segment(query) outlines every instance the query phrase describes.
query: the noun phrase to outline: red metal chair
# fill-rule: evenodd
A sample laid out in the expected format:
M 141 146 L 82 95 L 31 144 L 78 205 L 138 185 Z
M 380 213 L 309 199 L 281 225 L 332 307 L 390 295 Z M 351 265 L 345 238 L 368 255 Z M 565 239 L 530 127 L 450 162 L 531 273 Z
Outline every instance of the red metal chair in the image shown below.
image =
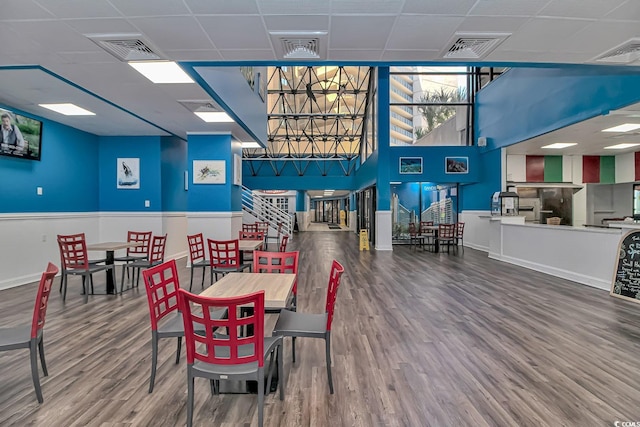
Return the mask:
M 465 223 L 463 222 L 457 222 L 455 225 L 455 241 L 456 249 L 459 244 L 461 246 L 463 251 L 464 251 L 463 235 L 464 235 L 464 227 Z
M 253 272 L 260 273 L 277 273 L 286 274 L 284 273 L 298 274 L 298 266 L 299 252 L 280 252 L 254 251 Z M 297 301 L 297 277 L 292 289 L 292 298 L 288 306 L 291 310 L 296 311 Z M 279 313 L 281 309 L 266 308 L 267 312 L 275 312 Z
M 415 247 L 416 249 L 417 247 L 418 241 L 419 239 L 418 234 L 419 236 L 419 231 L 415 223 L 411 222 L 408 225 L 408 229 L 410 240 L 410 249 Z
M 209 252 L 211 283 L 212 285 L 214 274 L 216 281 L 219 273 L 223 275 L 232 272 L 241 272 L 246 269 L 251 267 L 251 265 L 247 263 L 243 263 L 240 257 L 239 240 L 217 241 L 218 240 L 207 239 L 207 243 Z
M 8 351 L 17 349 L 28 348 L 30 352 L 30 359 L 32 378 L 38 402 L 43 404 L 43 397 L 39 377 L 37 362 L 37 353 L 39 353 L 41 363 L 44 376 L 48 376 L 48 372 L 45 361 L 43 337 L 43 331 L 50 292 L 55 276 L 58 272 L 58 268 L 53 263 L 48 263 L 46 271 L 42 273 L 37 293 L 31 325 L 25 325 L 9 328 L 0 328 L 0 351 Z
M 255 223 L 251 224 L 243 224 L 242 227 L 242 231 L 251 232 L 257 232 L 258 230 L 258 225 Z
M 435 230 L 428 228 L 434 225 L 434 221 L 421 221 L 420 224 L 419 236 L 422 241 L 423 250 L 425 245 L 434 247 L 435 251 Z
M 127 242 L 143 243 L 141 246 L 127 248 L 126 256 L 114 258 L 114 261 L 120 261 L 126 264 L 136 261 L 147 259 L 152 236 L 152 231 L 146 232 L 128 231 L 127 236 Z M 128 274 L 128 270 L 123 266 L 122 270 L 121 289 L 123 288 L 125 270 Z
M 326 359 L 327 371 L 330 393 L 334 393 L 331 369 L 331 357 L 330 346 L 331 328 L 334 311 L 337 292 L 340 282 L 341 277 L 344 272 L 344 268 L 338 261 L 334 260 L 332 264 L 328 285 L 325 309 L 325 313 L 321 314 L 313 314 L 296 312 L 286 309 L 282 310 L 274 328 L 273 334 L 292 337 L 292 356 L 294 364 L 295 362 L 295 337 L 301 337 L 319 338 L 325 340 Z
M 89 278 L 92 294 L 93 292 L 93 273 L 110 270 L 113 275 L 113 281 L 116 282 L 114 265 L 97 265 L 96 263 L 101 261 L 91 261 L 88 259 L 86 242 L 84 233 L 70 235 L 58 235 L 57 239 L 61 257 L 62 273 L 61 283 L 63 296 L 63 302 L 66 298 L 68 275 L 80 275 L 82 280 L 84 299 L 84 303 L 88 303 L 88 297 L 89 291 L 86 285 L 86 279 Z
M 199 377 L 211 380 L 212 393 L 216 393 L 216 383 L 221 380 L 258 381 L 258 426 L 263 427 L 263 412 L 265 388 L 264 361 L 270 354 L 272 362 L 274 353 L 277 353 L 278 376 L 280 380 L 280 400 L 284 400 L 284 386 L 282 348 L 282 337 L 264 337 L 264 291 L 231 298 L 213 298 L 194 295 L 184 290 L 180 290 L 178 296 L 183 319 L 187 356 L 188 391 L 187 412 L 187 426 L 192 426 L 194 402 L 194 378 Z M 209 313 L 225 310 L 228 314 L 227 318 L 217 318 Z M 213 332 L 218 328 L 226 328 L 228 335 L 220 335 Z M 250 308 L 254 310 L 243 310 L 247 317 L 237 316 L 241 308 Z M 248 335 L 241 335 L 244 330 L 251 331 Z M 195 327 L 200 328 L 204 333 L 196 332 Z M 271 369 L 269 369 L 269 381 L 271 378 Z
M 132 269 L 132 278 L 134 277 L 137 270 L 136 287 L 139 285 L 140 272 L 141 270 L 153 267 L 163 263 L 164 259 L 167 236 L 166 234 L 163 236 L 154 236 L 146 259 L 135 261 L 124 265 L 124 267 L 128 269 Z M 123 284 L 121 284 L 121 293 L 123 290 Z
M 205 273 L 210 264 L 209 260 L 205 258 L 205 249 L 204 245 L 203 234 L 199 233 L 200 234 L 188 235 L 187 238 L 189 247 L 191 264 L 190 283 L 189 291 L 192 291 L 194 269 L 198 268 L 202 268 L 202 279 L 201 286 L 204 288 Z
M 289 237 L 288 235 L 284 235 L 282 238 L 282 239 L 279 246 L 279 251 L 281 252 L 285 252 L 288 242 Z
M 437 241 L 440 247 L 446 244 L 447 248 L 447 253 L 451 252 L 450 251 L 450 247 L 453 246 L 455 247 L 455 224 L 439 224 Z
M 255 232 L 239 231 L 239 240 L 263 240 L 264 242 L 265 237 L 264 233 L 260 231 Z

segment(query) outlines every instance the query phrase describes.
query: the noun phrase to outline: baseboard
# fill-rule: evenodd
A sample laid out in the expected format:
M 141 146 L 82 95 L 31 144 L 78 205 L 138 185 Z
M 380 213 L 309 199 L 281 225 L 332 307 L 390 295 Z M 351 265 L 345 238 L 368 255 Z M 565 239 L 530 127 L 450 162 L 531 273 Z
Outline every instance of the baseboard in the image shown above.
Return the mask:
M 35 274 L 31 274 L 4 280 L 0 282 L 0 290 L 8 289 L 39 281 L 43 273 L 37 273 Z
M 465 242 L 463 247 L 467 247 L 484 252 L 489 252 L 489 247 L 472 243 Z
M 168 255 L 165 259 L 167 260 L 174 259 L 176 260 L 184 258 L 188 256 L 188 251 L 182 251 L 175 254 Z

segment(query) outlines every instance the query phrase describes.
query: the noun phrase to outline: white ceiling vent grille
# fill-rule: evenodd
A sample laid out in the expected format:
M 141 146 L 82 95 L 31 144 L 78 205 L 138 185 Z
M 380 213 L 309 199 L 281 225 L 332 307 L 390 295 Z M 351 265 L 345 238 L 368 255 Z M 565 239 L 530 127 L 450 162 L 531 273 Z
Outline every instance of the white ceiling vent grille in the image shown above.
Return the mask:
M 510 33 L 455 33 L 453 37 L 446 46 L 441 56 L 446 59 L 480 59 L 486 56 L 492 51 L 508 37 L 510 36 Z
M 99 46 L 117 58 L 124 62 L 133 61 L 165 60 L 164 56 L 139 34 L 88 34 L 87 37 Z
M 177 102 L 179 103 L 191 112 L 216 112 L 223 111 L 214 101 L 210 100 L 178 100 Z
M 284 59 L 304 59 L 302 60 L 322 59 L 326 59 L 327 32 L 283 32 L 275 31 L 270 33 L 274 48 L 278 57 Z
M 640 38 L 633 38 L 600 55 L 594 59 L 595 62 L 612 63 L 622 64 L 631 63 L 639 59 L 640 59 Z

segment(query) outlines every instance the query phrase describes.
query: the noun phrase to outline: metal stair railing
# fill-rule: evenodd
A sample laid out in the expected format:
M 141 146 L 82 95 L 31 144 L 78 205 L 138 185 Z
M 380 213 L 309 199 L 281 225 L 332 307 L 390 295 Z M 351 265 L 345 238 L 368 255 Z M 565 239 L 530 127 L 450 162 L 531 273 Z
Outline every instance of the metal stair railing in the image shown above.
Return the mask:
M 282 224 L 281 234 L 291 236 L 293 231 L 293 215 L 279 208 L 260 195 L 254 194 L 252 190 L 244 186 L 242 188 L 242 206 L 243 210 L 254 216 L 259 221 L 268 223 L 270 228 L 278 231 L 278 224 Z

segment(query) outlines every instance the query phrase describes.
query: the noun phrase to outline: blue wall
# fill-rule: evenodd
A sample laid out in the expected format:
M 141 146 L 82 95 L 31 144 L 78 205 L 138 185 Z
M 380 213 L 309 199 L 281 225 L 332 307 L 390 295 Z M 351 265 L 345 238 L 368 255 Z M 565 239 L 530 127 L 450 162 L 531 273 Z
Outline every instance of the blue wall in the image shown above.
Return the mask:
M 98 185 L 98 138 L 94 135 L 47 120 L 14 110 L 19 114 L 43 121 L 41 162 L 0 156 L 0 181 L 2 185 L 0 192 L 0 212 L 5 213 L 32 212 L 95 212 L 99 210 Z M 43 196 L 38 196 L 35 190 L 39 186 L 43 188 Z
M 99 137 L 99 206 L 101 211 L 162 211 L 161 151 L 160 137 L 156 136 L 143 137 L 137 136 Z M 117 169 L 117 158 L 140 158 L 140 189 L 117 189 L 116 183 Z M 150 208 L 145 208 L 145 200 L 149 200 Z
M 187 142 L 176 137 L 161 137 L 161 186 L 162 210 L 169 212 L 183 212 L 187 210 L 187 192 L 184 188 L 184 172 L 188 170 L 187 163 Z

